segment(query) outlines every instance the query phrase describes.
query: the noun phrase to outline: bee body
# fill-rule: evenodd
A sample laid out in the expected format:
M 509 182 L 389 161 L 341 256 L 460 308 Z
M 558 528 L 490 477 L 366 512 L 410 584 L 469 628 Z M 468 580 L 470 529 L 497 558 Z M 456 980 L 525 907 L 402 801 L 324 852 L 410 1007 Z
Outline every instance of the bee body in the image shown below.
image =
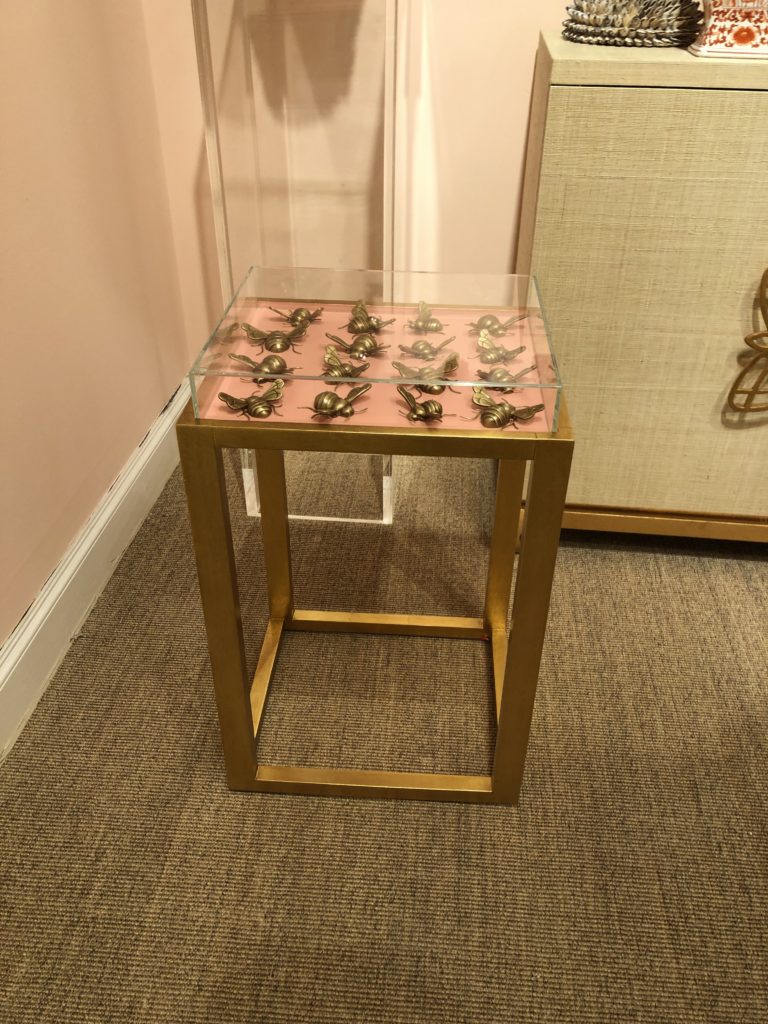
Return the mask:
M 256 328 L 249 324 L 242 323 L 241 328 L 251 342 L 262 346 L 262 352 L 264 349 L 274 354 L 281 353 L 294 348 L 294 343 L 304 336 L 309 323 L 301 323 L 288 332 L 278 330 L 266 332 Z
M 442 333 L 444 328 L 442 323 L 437 319 L 433 317 L 428 319 L 418 319 L 414 321 L 408 321 L 406 325 L 409 329 L 417 333 Z
M 470 333 L 475 333 L 479 334 L 485 331 L 490 335 L 494 337 L 500 337 L 507 333 L 513 324 L 527 317 L 527 314 L 521 314 L 514 316 L 503 322 L 494 314 L 487 314 L 482 316 L 475 322 L 468 324 L 471 329 Z
M 311 410 L 315 416 L 330 418 L 340 417 L 348 418 L 354 415 L 355 411 L 353 403 L 371 388 L 371 384 L 367 383 L 350 389 L 346 396 L 342 396 L 333 391 L 324 391 L 315 396 Z
M 448 357 L 440 367 L 425 367 L 413 368 L 396 361 L 392 364 L 404 378 L 410 378 L 415 382 L 407 385 L 422 393 L 433 395 L 438 395 L 444 392 L 446 385 L 434 383 L 452 373 L 458 368 L 458 358 L 455 354 Z
M 517 375 L 510 374 L 503 366 L 498 366 L 488 371 L 479 371 L 478 376 L 482 379 L 488 381 L 489 383 L 511 385 L 506 387 L 495 389 L 502 393 L 510 393 L 516 390 L 513 385 L 517 379 Z
M 353 335 L 364 335 L 373 333 L 377 333 L 386 326 L 395 322 L 395 318 L 386 321 L 374 316 L 365 315 L 365 316 L 358 315 L 353 317 L 345 326 L 349 333 Z
M 474 387 L 472 403 L 480 409 L 479 418 L 484 427 L 503 430 L 510 423 L 517 429 L 517 421 L 528 421 L 545 408 L 543 404 L 516 407 L 505 401 L 497 402 L 492 398 L 486 389 L 479 387 Z
M 416 340 L 412 345 L 408 346 L 400 345 L 399 347 L 402 352 L 415 358 L 427 360 L 435 358 L 442 349 L 455 340 L 455 336 L 447 339 L 437 346 L 435 346 L 425 339 Z
M 406 415 L 409 420 L 428 422 L 441 420 L 443 416 L 443 409 L 442 404 L 434 400 L 428 400 L 424 402 L 417 401 L 404 385 L 398 385 L 397 390 L 407 403 L 409 410 Z
M 514 349 L 507 349 L 503 346 L 496 343 L 493 339 L 490 333 L 486 330 L 482 330 L 477 341 L 477 345 L 479 353 L 478 357 L 482 363 L 490 365 L 498 363 L 504 363 L 512 361 L 526 349 L 524 345 Z
M 281 401 L 284 384 L 283 379 L 278 379 L 262 394 L 255 393 L 245 398 L 240 399 L 223 392 L 219 393 L 218 397 L 231 409 L 238 412 L 249 418 L 265 418 L 271 415 L 275 408 L 275 405 Z
M 395 318 L 385 321 L 378 317 L 370 315 L 365 305 L 360 301 L 352 308 L 351 317 L 345 327 L 350 334 L 355 335 L 368 335 L 377 333 L 386 326 L 395 322 Z
M 346 342 L 337 336 L 326 334 L 329 339 L 342 348 L 342 350 L 353 358 L 362 360 L 372 356 L 377 356 L 382 352 L 389 348 L 389 346 L 381 345 L 379 341 L 370 334 L 362 334 L 357 336 L 350 342 Z
M 278 315 L 288 322 L 295 326 L 303 324 L 308 325 L 320 319 L 323 311 L 323 307 L 312 311 L 304 307 L 299 307 L 286 313 L 273 307 L 269 307 L 270 310 Z
M 337 351 L 330 344 L 326 349 L 324 360 L 324 376 L 331 378 L 355 378 L 360 376 L 370 367 L 370 363 L 364 362 L 357 366 L 351 363 L 344 362 L 340 359 Z
M 244 355 L 230 353 L 229 358 L 241 364 L 256 375 L 252 378 L 256 383 L 263 384 L 270 378 L 258 374 L 265 374 L 271 376 L 294 373 L 293 369 L 289 369 L 285 361 L 281 356 L 273 354 L 258 362 L 255 361 Z
M 432 310 L 423 302 L 418 303 L 418 313 L 416 319 L 407 322 L 407 327 L 411 330 L 417 333 L 442 333 L 443 329 L 443 324 L 436 318 L 432 314 Z

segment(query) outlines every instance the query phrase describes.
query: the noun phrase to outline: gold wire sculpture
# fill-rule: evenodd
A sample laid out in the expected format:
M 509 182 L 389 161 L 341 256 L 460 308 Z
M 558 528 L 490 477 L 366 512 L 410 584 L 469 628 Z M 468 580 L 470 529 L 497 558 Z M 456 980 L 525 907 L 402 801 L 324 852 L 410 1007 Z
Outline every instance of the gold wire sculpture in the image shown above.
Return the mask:
M 749 334 L 745 338 L 745 343 L 757 353 L 743 368 L 732 385 L 727 398 L 729 408 L 738 413 L 768 412 L 768 268 L 762 276 L 758 292 L 758 303 L 765 326 L 764 330 Z

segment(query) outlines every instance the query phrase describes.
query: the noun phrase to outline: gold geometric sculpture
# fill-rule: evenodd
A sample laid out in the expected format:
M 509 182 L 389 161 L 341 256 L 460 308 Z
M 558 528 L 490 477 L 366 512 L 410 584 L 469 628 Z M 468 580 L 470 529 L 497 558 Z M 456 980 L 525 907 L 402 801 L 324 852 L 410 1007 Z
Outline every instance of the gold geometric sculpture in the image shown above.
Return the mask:
M 758 303 L 766 329 L 745 336 L 745 343 L 758 354 L 752 357 L 739 374 L 729 392 L 727 400 L 729 408 L 738 413 L 768 412 L 768 268 L 762 276 L 758 292 Z

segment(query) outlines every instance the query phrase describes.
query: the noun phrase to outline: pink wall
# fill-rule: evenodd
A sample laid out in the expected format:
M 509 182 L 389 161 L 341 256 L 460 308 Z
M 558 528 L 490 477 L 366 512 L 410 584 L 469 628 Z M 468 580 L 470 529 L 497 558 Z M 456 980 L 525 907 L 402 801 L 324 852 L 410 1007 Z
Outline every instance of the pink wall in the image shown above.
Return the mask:
M 31 0 L 6 6 L 0 46 L 1 133 L 6 153 L 0 185 L 4 229 L 0 238 L 3 292 L 3 367 L 6 386 L 1 408 L 0 497 L 0 640 L 9 634 L 176 388 L 213 317 L 219 296 L 189 0 Z M 520 186 L 532 68 L 539 28 L 555 28 L 563 18 L 564 0 L 541 0 L 537 5 L 501 0 L 439 0 L 438 120 L 440 226 L 436 263 L 442 269 L 508 269 Z M 482 43 L 485 59 L 467 59 L 466 39 Z
M 557 30 L 564 20 L 566 0 L 539 0 L 535 3 L 510 0 L 410 0 L 416 9 L 422 8 L 425 42 L 420 68 L 408 77 L 411 93 L 398 99 L 413 110 L 427 93 L 429 136 L 426 147 L 418 120 L 407 144 L 414 151 L 412 179 L 415 186 L 405 201 L 405 239 L 400 238 L 398 264 L 408 269 L 500 273 L 512 271 L 526 142 L 531 88 L 539 34 L 543 30 Z
M 188 361 L 183 308 L 141 0 L 105 4 L 100 0 L 32 0 L 23 4 L 4 5 L 0 52 L 1 131 L 5 156 L 0 184 L 3 230 L 0 236 L 3 297 L 3 400 L 0 404 L 0 480 L 0 577 L 0 638 L 7 637 L 182 379 Z M 199 108 L 191 91 L 181 115 L 199 125 Z

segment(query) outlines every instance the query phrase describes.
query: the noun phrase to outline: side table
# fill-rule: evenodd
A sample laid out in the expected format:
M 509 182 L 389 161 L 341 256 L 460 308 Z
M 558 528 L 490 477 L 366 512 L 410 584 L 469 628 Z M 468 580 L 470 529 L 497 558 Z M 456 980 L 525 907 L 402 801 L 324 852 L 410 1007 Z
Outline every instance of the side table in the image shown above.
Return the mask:
M 441 424 L 438 430 L 421 425 L 373 426 L 333 423 L 197 419 L 190 402 L 178 422 L 177 432 L 190 515 L 228 783 L 233 790 L 356 797 L 427 799 L 517 804 L 522 781 L 573 446 L 566 406 L 562 398 L 555 432 L 456 429 Z M 295 608 L 293 601 L 284 463 L 285 450 L 356 452 L 373 454 L 498 459 L 499 467 L 484 611 L 478 618 L 312 611 Z M 283 633 L 294 630 L 469 638 L 490 644 L 498 729 L 492 774 L 476 776 L 409 772 L 330 769 L 260 764 L 257 757 L 260 731 L 273 672 Z M 262 505 L 262 526 L 269 606 L 269 621 L 254 677 L 247 670 L 222 455 L 225 448 L 254 450 Z M 507 624 L 517 534 L 525 486 L 525 504 L 510 633 Z

